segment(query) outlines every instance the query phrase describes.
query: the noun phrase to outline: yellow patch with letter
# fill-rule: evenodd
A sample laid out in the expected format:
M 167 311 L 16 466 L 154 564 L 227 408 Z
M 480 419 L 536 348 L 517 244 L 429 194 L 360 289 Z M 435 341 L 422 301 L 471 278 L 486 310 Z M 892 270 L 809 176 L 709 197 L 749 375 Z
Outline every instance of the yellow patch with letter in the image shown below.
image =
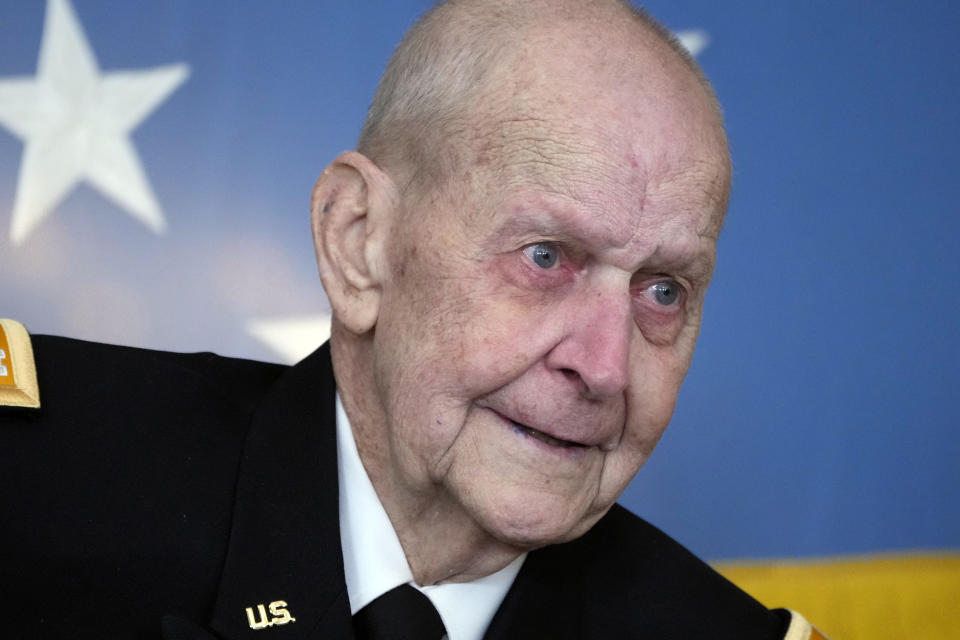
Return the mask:
M 32 346 L 29 335 L 23 325 L 13 320 L 0 318 L 0 407 L 14 407 L 32 409 L 40 409 L 40 397 Z

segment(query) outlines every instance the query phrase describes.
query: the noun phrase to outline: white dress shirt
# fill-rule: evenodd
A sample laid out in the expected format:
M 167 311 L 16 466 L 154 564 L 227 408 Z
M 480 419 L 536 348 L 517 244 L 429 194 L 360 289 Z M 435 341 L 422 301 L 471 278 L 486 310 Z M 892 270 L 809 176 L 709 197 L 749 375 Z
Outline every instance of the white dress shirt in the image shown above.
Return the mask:
M 386 592 L 406 582 L 426 595 L 438 611 L 447 631 L 448 640 L 480 640 L 514 580 L 526 556 L 522 555 L 498 572 L 468 583 L 449 583 L 422 587 L 416 584 L 398 538 L 361 462 L 348 420 L 338 393 L 336 399 L 340 533 L 347 590 L 352 614 Z

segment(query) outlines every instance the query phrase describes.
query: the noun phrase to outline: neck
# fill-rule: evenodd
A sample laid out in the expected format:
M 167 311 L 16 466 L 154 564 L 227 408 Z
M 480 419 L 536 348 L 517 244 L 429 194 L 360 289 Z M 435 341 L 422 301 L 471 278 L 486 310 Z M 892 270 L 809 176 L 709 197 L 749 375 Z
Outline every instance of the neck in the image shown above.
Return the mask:
M 374 371 L 363 364 L 372 362 L 367 351 L 369 346 L 355 336 L 339 337 L 335 327 L 331 347 L 336 381 L 362 463 L 398 537 L 415 580 L 420 585 L 431 585 L 446 582 L 467 582 L 495 573 L 526 550 L 501 542 L 480 527 L 460 503 L 453 499 L 440 484 L 431 481 L 419 483 L 406 479 L 394 463 L 389 440 L 389 424 L 374 387 Z
M 382 497 L 391 495 L 390 488 L 383 492 L 374 481 L 374 486 L 384 505 L 400 541 L 416 582 L 422 586 L 448 582 L 468 582 L 495 573 L 519 556 L 524 550 L 506 544 L 492 537 L 468 517 L 460 505 L 435 497 L 421 499 L 414 508 L 396 507 L 401 501 Z

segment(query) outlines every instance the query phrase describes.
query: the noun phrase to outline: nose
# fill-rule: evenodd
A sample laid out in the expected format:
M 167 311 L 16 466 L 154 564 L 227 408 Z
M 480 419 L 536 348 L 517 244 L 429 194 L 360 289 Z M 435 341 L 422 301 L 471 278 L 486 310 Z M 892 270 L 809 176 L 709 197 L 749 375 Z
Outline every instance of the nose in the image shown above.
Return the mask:
M 628 291 L 618 294 L 593 291 L 570 301 L 571 310 L 567 316 L 564 336 L 549 353 L 545 361 L 548 367 L 561 373 L 581 386 L 581 393 L 597 399 L 620 395 L 625 390 L 629 379 L 629 361 L 630 343 L 634 327 Z

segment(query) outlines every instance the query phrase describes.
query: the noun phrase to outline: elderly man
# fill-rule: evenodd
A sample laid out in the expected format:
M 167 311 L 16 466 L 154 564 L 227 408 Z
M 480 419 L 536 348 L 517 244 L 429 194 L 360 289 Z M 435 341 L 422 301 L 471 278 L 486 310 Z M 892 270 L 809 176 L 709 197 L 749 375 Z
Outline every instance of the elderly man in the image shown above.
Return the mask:
M 34 338 L 41 411 L 12 413 L 2 427 L 6 522 L 3 536 L 5 627 L 18 637 L 317 638 L 748 638 L 807 638 L 814 631 L 795 613 L 767 610 L 648 524 L 613 504 L 663 434 L 692 355 L 729 190 L 730 164 L 718 104 L 695 63 L 660 25 L 619 0 L 463 0 L 441 5 L 421 19 L 400 45 L 382 81 L 357 148 L 336 158 L 316 183 L 311 208 L 319 271 L 334 313 L 331 343 L 292 369 L 201 354 L 181 355 Z M 8 322 L 13 354 L 26 369 L 31 343 Z

